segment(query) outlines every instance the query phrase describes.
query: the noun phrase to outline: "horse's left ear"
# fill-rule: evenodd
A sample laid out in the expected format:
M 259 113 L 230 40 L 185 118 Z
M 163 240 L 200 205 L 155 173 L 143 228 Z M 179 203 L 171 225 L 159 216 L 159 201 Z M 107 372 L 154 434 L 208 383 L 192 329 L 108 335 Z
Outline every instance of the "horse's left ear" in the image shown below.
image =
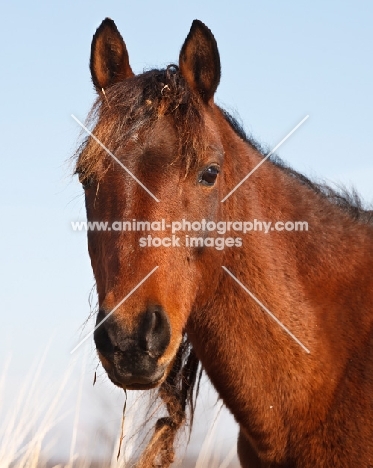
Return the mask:
M 129 57 L 125 43 L 116 26 L 113 20 L 106 18 L 101 24 L 93 37 L 91 47 L 90 66 L 92 81 L 98 92 L 116 83 L 134 75 L 129 63 Z
M 180 71 L 192 89 L 201 95 L 202 99 L 207 103 L 212 99 L 219 83 L 221 74 L 220 62 L 220 58 L 216 41 L 208 27 L 198 20 L 194 20 L 189 33 L 180 51 L 179 64 Z

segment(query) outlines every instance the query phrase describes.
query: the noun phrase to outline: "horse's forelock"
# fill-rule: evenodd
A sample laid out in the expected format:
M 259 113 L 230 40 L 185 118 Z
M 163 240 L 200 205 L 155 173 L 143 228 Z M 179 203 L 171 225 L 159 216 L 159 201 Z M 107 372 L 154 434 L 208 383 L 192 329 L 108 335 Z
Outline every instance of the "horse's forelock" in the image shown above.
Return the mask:
M 133 138 L 146 134 L 160 117 L 169 116 L 176 134 L 177 144 L 175 151 L 185 169 L 186 173 L 202 159 L 206 150 L 206 140 L 203 136 L 204 128 L 204 104 L 198 95 L 191 91 L 176 65 L 170 65 L 166 69 L 158 70 L 151 70 L 118 83 L 106 90 L 98 97 L 89 114 L 88 121 L 94 135 L 113 153 Z M 102 174 L 103 149 L 92 138 L 88 137 L 79 148 L 76 155 L 77 159 L 76 170 L 88 176 L 95 174 L 99 179 Z

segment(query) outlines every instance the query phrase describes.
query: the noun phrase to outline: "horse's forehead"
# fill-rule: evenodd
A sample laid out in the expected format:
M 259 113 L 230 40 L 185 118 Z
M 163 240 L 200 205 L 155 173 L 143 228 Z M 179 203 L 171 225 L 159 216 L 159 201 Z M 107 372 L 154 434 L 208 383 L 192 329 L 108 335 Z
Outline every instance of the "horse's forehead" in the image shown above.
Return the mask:
M 178 144 L 178 138 L 185 138 L 188 133 L 188 128 L 185 128 L 178 137 L 176 130 L 177 127 L 181 128 L 183 126 L 183 122 L 177 122 L 176 119 L 169 115 L 165 115 L 156 120 L 150 131 L 147 131 L 145 136 L 148 144 L 153 144 L 158 146 L 167 144 L 170 147 Z M 208 145 L 217 146 L 221 141 L 220 132 L 213 115 L 206 111 L 203 116 L 203 124 L 200 128 L 200 138 L 204 139 L 207 147 Z
M 146 141 L 149 145 L 153 145 L 157 146 L 162 145 L 166 145 L 170 147 L 177 144 L 177 137 L 175 129 L 175 124 L 174 120 L 168 116 L 162 116 L 156 120 L 154 124 L 149 131 L 146 131 Z
M 217 146 L 217 145 L 222 146 L 221 141 L 221 132 L 219 127 L 216 121 L 215 116 L 212 112 L 206 112 L 204 118 L 205 122 L 206 134 L 207 138 L 211 141 L 211 143 Z

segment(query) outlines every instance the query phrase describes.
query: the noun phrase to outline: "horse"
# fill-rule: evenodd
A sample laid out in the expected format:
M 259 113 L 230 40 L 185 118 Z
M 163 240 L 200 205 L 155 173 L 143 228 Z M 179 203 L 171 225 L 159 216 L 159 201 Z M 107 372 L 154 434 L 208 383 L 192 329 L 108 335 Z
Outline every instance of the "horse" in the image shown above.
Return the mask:
M 202 22 L 195 20 L 180 50 L 179 63 L 134 75 L 126 46 L 113 20 L 106 18 L 97 30 L 91 44 L 90 71 L 97 98 L 90 115 L 92 131 L 77 152 L 76 172 L 84 189 L 87 221 L 108 223 L 109 229 L 88 231 L 88 248 L 97 289 L 99 307 L 94 338 L 99 359 L 112 383 L 126 390 L 157 388 L 168 409 L 168 417 L 161 418 L 138 466 L 168 466 L 174 461 L 173 436 L 185 424 L 188 407 L 192 417 L 200 364 L 239 426 L 238 455 L 242 468 L 373 467 L 373 212 L 365 209 L 356 194 L 315 183 L 274 156 L 267 158 L 258 144 L 245 134 L 238 121 L 213 101 L 222 70 L 217 44 L 212 32 Z M 309 229 L 251 229 L 244 233 L 239 227 L 280 220 L 293 223 L 306 221 Z M 125 221 L 121 229 L 114 223 Z M 250 178 L 239 184 L 248 173 Z

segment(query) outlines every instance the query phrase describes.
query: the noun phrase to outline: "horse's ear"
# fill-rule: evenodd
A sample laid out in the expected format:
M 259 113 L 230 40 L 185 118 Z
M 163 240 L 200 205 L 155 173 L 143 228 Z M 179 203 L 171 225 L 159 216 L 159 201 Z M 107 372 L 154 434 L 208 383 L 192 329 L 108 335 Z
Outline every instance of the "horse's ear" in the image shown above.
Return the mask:
M 192 89 L 201 95 L 202 99 L 207 103 L 212 99 L 219 83 L 221 74 L 219 53 L 216 41 L 208 27 L 198 20 L 194 20 L 189 33 L 180 51 L 179 64 L 180 71 Z
M 97 91 L 104 89 L 116 83 L 134 75 L 129 63 L 129 59 L 127 49 L 125 43 L 116 26 L 113 20 L 106 18 L 101 24 L 93 37 L 91 46 L 90 67 L 91 75 L 93 83 Z

